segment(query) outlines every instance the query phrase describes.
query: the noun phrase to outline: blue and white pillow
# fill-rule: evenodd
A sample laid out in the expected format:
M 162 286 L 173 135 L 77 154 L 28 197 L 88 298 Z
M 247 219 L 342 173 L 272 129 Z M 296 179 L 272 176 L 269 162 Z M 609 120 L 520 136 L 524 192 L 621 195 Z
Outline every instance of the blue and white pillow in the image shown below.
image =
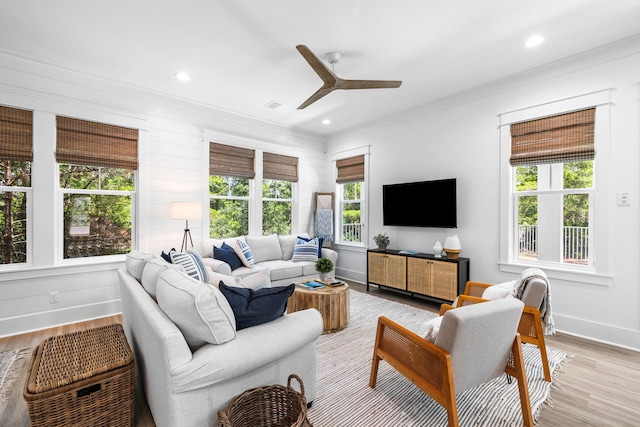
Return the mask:
M 171 259 L 173 264 L 181 265 L 185 273 L 197 280 L 207 283 L 209 278 L 207 270 L 199 254 L 195 251 L 191 250 L 187 250 L 187 252 L 176 252 L 174 251 L 170 252 Z
M 243 265 L 247 267 L 252 268 L 255 264 L 253 254 L 248 244 L 238 238 L 234 244 L 234 250 L 240 259 Z
M 295 244 L 294 248 L 294 252 L 291 260 L 295 262 L 300 261 L 310 261 L 314 262 L 318 260 L 318 243 L 319 243 L 317 238 L 310 239 L 306 239 L 298 237 Z

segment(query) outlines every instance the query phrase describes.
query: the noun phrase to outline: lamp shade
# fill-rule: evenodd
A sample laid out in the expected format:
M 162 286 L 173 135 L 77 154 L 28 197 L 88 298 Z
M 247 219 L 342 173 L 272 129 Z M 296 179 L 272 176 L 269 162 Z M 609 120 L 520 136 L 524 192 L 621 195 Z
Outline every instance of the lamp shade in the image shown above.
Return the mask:
M 184 220 L 197 219 L 202 219 L 202 203 L 198 202 L 171 202 L 171 210 L 170 215 L 171 219 L 180 219 Z

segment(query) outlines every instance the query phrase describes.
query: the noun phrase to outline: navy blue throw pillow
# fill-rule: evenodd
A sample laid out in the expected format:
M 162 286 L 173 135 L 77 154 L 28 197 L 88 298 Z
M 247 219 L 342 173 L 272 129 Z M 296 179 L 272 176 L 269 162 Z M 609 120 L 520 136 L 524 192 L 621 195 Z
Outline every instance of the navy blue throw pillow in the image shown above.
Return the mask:
M 170 255 L 171 253 L 176 251 L 175 248 L 172 248 L 172 249 L 167 252 L 169 253 L 164 253 L 166 252 L 162 251 L 161 256 L 163 259 L 169 263 L 172 263 L 172 260 Z
M 230 266 L 232 271 L 244 265 L 241 260 L 238 256 L 233 248 L 226 243 L 223 243 L 222 247 L 220 248 L 214 246 L 213 251 L 214 259 L 220 260 L 226 262 Z
M 228 301 L 234 313 L 236 324 L 236 331 L 249 327 L 269 322 L 278 318 L 285 312 L 288 299 L 293 293 L 295 288 L 295 284 L 286 286 L 267 288 L 263 288 L 256 290 L 246 288 L 232 287 L 226 285 L 221 281 L 219 284 L 219 289 Z

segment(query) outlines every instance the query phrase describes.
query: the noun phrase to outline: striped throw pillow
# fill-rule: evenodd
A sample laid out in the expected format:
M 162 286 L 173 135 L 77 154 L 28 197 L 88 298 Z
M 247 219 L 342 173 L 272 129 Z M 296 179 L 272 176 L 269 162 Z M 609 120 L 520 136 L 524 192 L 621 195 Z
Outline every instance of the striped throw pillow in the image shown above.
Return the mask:
M 173 264 L 181 265 L 186 273 L 194 279 L 204 282 L 208 282 L 208 272 L 199 254 L 195 251 L 191 250 L 187 250 L 187 252 L 177 252 L 173 251 L 170 253 L 171 259 Z
M 251 268 L 255 265 L 254 258 L 251 249 L 248 244 L 238 238 L 234 244 L 234 250 L 242 262 L 244 266 Z
M 318 239 L 314 238 L 309 240 L 298 237 L 294 248 L 294 252 L 291 260 L 295 262 L 300 261 L 310 261 L 315 262 L 318 258 Z

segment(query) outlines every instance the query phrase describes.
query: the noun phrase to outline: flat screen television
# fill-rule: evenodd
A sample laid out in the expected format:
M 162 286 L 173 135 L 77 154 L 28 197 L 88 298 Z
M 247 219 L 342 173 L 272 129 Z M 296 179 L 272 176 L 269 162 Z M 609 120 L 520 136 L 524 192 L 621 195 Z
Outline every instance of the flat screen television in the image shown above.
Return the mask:
M 457 228 L 456 178 L 439 180 L 383 185 L 383 225 L 388 226 L 399 226 L 445 228 Z

